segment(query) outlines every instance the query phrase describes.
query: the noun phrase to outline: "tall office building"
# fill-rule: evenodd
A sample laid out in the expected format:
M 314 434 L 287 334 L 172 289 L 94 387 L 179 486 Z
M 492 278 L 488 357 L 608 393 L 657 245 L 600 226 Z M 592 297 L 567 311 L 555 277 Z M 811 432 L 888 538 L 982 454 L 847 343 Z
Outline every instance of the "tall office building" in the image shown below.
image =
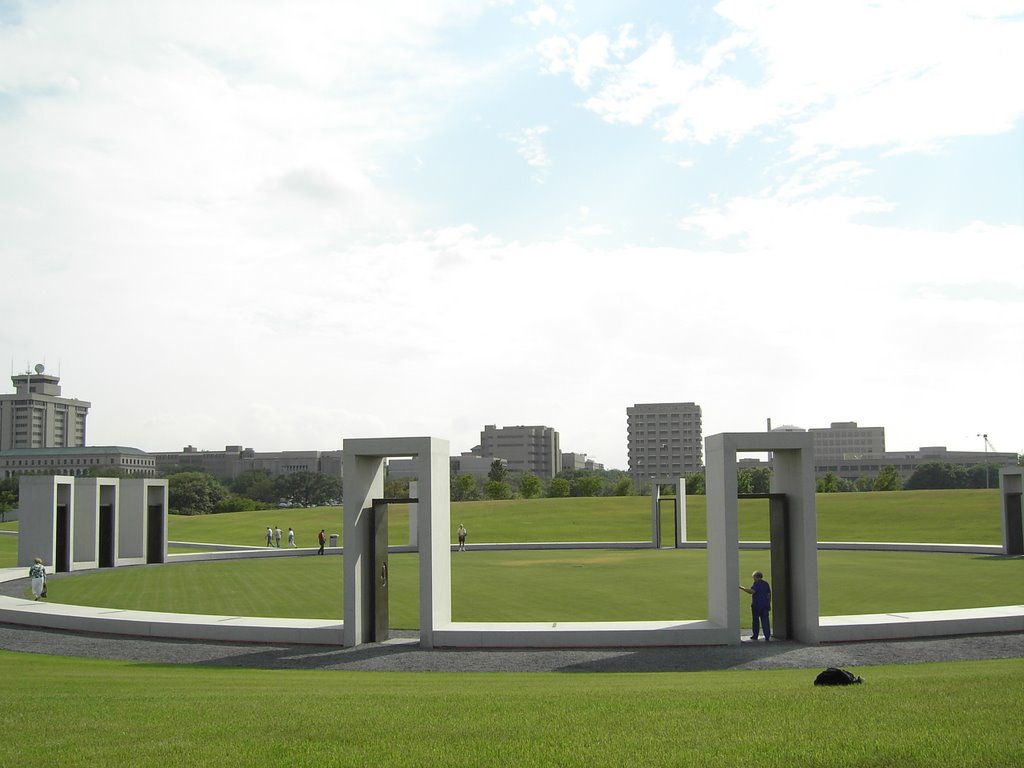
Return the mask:
M 637 488 L 641 488 L 650 483 L 653 478 L 667 482 L 703 469 L 702 434 L 702 414 L 701 407 L 692 402 L 679 403 L 664 403 L 636 404 L 626 409 L 629 473 Z
M 813 435 L 815 464 L 827 464 L 849 459 L 860 459 L 885 452 L 885 427 L 858 427 L 857 422 L 832 422 L 829 428 L 812 428 L 807 431 Z
M 84 447 L 86 442 L 86 420 L 91 403 L 82 400 L 61 397 L 60 377 L 46 374 L 43 365 L 36 365 L 34 372 L 11 376 L 16 392 L 12 394 L 0 395 L 0 450 L 42 448 Z
M 544 479 L 551 479 L 561 471 L 562 466 L 559 433 L 550 427 L 540 426 L 515 426 L 498 428 L 494 425 L 486 425 L 480 435 L 480 445 L 473 452 L 485 457 L 505 459 L 509 470 L 517 472 L 530 472 Z

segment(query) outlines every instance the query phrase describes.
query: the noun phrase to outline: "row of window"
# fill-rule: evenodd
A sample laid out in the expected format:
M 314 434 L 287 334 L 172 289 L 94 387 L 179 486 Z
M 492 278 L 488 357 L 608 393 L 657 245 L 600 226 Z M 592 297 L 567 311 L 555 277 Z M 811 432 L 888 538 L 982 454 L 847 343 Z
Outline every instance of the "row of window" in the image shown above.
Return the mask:
M 106 460 L 98 458 L 80 458 L 74 459 L 62 458 L 51 458 L 47 459 L 13 459 L 8 462 L 8 466 L 69 466 L 118 464 L 122 466 L 155 466 L 155 461 L 151 459 L 120 459 Z

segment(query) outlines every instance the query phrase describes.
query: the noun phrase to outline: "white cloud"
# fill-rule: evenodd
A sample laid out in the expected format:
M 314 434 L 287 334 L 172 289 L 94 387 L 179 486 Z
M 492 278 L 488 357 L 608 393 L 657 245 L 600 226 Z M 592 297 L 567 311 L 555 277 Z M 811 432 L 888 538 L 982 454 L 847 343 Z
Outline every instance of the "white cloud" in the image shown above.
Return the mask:
M 552 72 L 569 71 L 578 87 L 597 92 L 586 101 L 586 107 L 608 120 L 636 125 L 651 123 L 669 140 L 708 142 L 735 139 L 764 128 L 783 128 L 793 136 L 793 152 L 810 155 L 832 147 L 930 147 L 956 136 L 985 135 L 1006 131 L 1024 114 L 1024 93 L 1017 87 L 1015 73 L 1024 70 L 1024 21 L 996 13 L 1021 13 L 1021 4 L 933 3 L 787 2 L 725 0 L 714 7 L 737 31 L 705 49 L 697 60 L 688 60 L 677 53 L 671 34 L 661 34 L 630 60 L 620 62 L 607 56 L 607 38 L 597 33 L 585 38 L 561 37 L 544 52 Z M 760 76 L 730 74 L 738 53 L 760 63 Z
M 574 83 L 583 90 L 589 89 L 595 77 L 611 68 L 610 59 L 623 60 L 628 52 L 640 44 L 632 35 L 632 25 L 628 24 L 621 27 L 614 42 L 604 33 L 596 33 L 582 37 L 575 35 L 548 37 L 537 46 L 538 52 L 545 61 L 547 71 L 552 74 L 569 73 Z
M 529 23 L 534 26 L 540 26 L 546 24 L 555 24 L 558 20 L 558 14 L 550 5 L 542 4 L 527 12 L 526 17 Z
M 457 451 L 473 446 L 483 423 L 548 423 L 561 430 L 564 446 L 624 466 L 623 408 L 634 402 L 693 399 L 705 406 L 705 430 L 758 429 L 766 415 L 811 426 L 847 417 L 923 434 L 938 412 L 1021 434 L 1019 415 L 1005 415 L 1024 362 L 1008 354 L 1023 324 L 1022 227 L 973 224 L 937 234 L 888 225 L 895 202 L 860 187 L 878 169 L 846 148 L 867 140 L 886 150 L 939 145 L 954 130 L 982 135 L 1015 118 L 1019 96 L 1001 87 L 1019 55 L 998 42 L 1018 29 L 979 4 L 963 20 L 964 48 L 938 61 L 938 41 L 960 40 L 946 7 L 930 15 L 923 55 L 898 49 L 912 31 L 896 4 L 842 5 L 838 25 L 814 5 L 801 8 L 821 32 L 810 36 L 782 4 L 722 4 L 734 28 L 695 53 L 654 19 L 651 36 L 625 25 L 548 38 L 539 48 L 545 68 L 577 83 L 586 107 L 612 122 L 648 126 L 633 132 L 584 119 L 559 84 L 522 65 L 524 27 L 509 24 L 509 3 L 390 1 L 368 4 L 181 1 L 152 7 L 126 0 L 26 3 L 20 24 L 1 26 L 0 81 L 0 250 L 7 292 L 0 341 L 15 360 L 62 362 L 65 393 L 93 400 L 89 442 L 129 444 L 150 450 L 242 442 L 261 450 L 338 447 L 345 436 L 438 433 Z M 621 245 L 646 238 L 645 223 L 667 219 L 685 209 L 686 242 L 711 241 L 699 249 Z M 484 189 L 464 169 L 496 155 L 498 168 L 514 148 L 545 194 L 514 170 Z M 679 169 L 658 145 L 661 138 L 737 143 L 736 157 L 694 146 Z M 887 23 L 875 51 L 850 68 L 855 39 L 872 19 Z M 922 108 L 886 127 L 862 119 L 866 111 L 905 102 Z M 765 168 L 763 153 L 746 159 L 751 134 L 789 158 Z M 971 114 L 945 114 L 935 107 L 944 86 Z M 959 100 L 968 84 L 955 81 L 955 64 L 976 83 L 980 101 Z M 576 16 L 570 5 L 550 2 L 564 31 Z M 705 183 L 716 177 L 752 179 L 742 189 Z M 966 414 L 947 414 L 953 400 L 971 403 Z M 604 174 L 608 154 L 616 152 L 615 178 Z M 987 41 L 995 53 L 965 60 Z M 555 159 L 567 172 L 550 184 Z
M 552 164 L 543 142 L 543 136 L 549 132 L 549 126 L 540 125 L 531 127 L 517 132 L 504 134 L 504 137 L 515 145 L 518 153 L 535 172 L 533 177 L 535 181 L 543 182 Z

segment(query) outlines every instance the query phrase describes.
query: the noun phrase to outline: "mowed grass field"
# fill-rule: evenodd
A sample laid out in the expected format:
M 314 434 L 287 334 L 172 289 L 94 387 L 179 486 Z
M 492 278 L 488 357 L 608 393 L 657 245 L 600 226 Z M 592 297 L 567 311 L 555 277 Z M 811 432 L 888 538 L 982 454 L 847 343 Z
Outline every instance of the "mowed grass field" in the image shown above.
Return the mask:
M 702 550 L 471 551 L 452 555 L 453 619 L 467 621 L 533 621 L 699 619 L 707 615 L 706 555 Z M 169 567 L 110 569 L 52 579 L 49 601 L 109 607 L 230 615 L 330 618 L 342 617 L 343 565 L 339 556 L 175 564 Z M 922 553 L 820 551 L 819 556 L 820 603 L 823 615 L 932 610 L 1024 603 L 1024 561 L 1018 558 Z M 999 517 L 997 491 L 938 492 L 825 495 L 818 496 L 819 519 L 827 520 L 837 539 L 853 540 L 998 542 L 991 529 Z M 453 504 L 452 527 L 463 521 L 470 530 L 470 541 L 531 541 L 642 540 L 650 531 L 649 499 L 625 497 Z M 263 546 L 266 526 L 295 527 L 299 546 L 315 546 L 315 531 L 341 532 L 341 508 L 264 511 L 168 519 L 171 540 Z M 394 553 L 391 557 L 390 618 L 394 628 L 418 628 L 418 556 Z M 741 537 L 752 539 L 766 538 L 766 501 L 741 500 Z M 389 517 L 392 544 L 408 543 L 408 507 L 393 504 Z M 756 567 L 772 578 L 766 551 L 742 551 L 740 565 L 743 579 Z M 688 498 L 689 538 L 704 535 L 703 497 Z
M 368 673 L 164 666 L 0 652 L 7 708 L 5 723 L 9 737 L 0 741 L 0 765 L 12 768 L 57 764 L 70 768 L 105 766 L 443 766 L 702 766 L 713 768 L 755 764 L 766 768 L 802 766 L 1002 767 L 1024 765 L 1024 742 L 1020 734 L 1020 713 L 1024 704 L 1024 659 L 859 668 L 866 684 L 841 688 L 813 687 L 814 670 L 790 670 L 631 674 L 557 673 Z
M 819 541 L 873 541 L 1001 544 L 1001 531 L 999 490 L 981 490 L 880 492 L 816 495 Z M 470 542 L 639 541 L 651 539 L 650 497 L 599 497 L 497 501 L 457 502 L 451 505 L 452 542 L 460 521 L 468 528 Z M 170 540 L 264 546 L 266 527 L 295 528 L 298 547 L 316 546 L 316 535 L 321 528 L 343 540 L 342 507 L 326 507 L 311 509 L 285 509 L 191 517 L 169 516 Z M 767 500 L 740 499 L 740 537 L 745 540 L 766 540 L 768 535 Z M 686 499 L 688 540 L 706 540 L 706 497 L 689 495 Z M 391 505 L 389 516 L 391 544 L 408 544 L 408 515 L 406 505 Z M 673 543 L 673 499 L 662 500 L 662 540 L 665 545 Z
M 461 621 L 589 621 L 699 619 L 707 616 L 706 554 L 700 550 L 645 550 L 511 551 L 452 553 L 453 620 Z M 51 578 L 48 602 L 173 612 L 306 618 L 341 618 L 343 614 L 343 563 L 340 555 L 176 564 L 156 567 L 108 569 Z M 823 615 L 936 610 L 1024 603 L 1024 559 L 988 556 L 911 553 L 824 551 L 819 553 L 820 606 Z M 392 628 L 417 629 L 419 600 L 418 555 L 393 553 L 389 558 L 389 614 Z M 740 569 L 744 577 L 758 567 L 772 580 L 766 551 L 740 551 Z
M 1024 698 L 1024 659 L 856 668 L 865 685 L 821 689 L 811 685 L 817 669 L 640 674 L 550 673 L 368 673 L 172 666 L 66 658 L 0 651 L 10 738 L 0 740 L 0 766 L 33 767 L 53 761 L 72 768 L 114 765 L 153 766 L 553 766 L 817 766 L 1016 766 L 1024 764 L 1024 744 L 1019 727 Z M 707 601 L 703 552 L 674 550 L 466 553 L 451 557 L 455 619 L 523 620 L 575 611 L 589 619 L 686 616 L 686 603 Z M 178 600 L 183 611 L 207 604 L 217 613 L 287 616 L 304 601 L 310 616 L 341 617 L 342 558 L 306 557 L 116 569 L 53 579 L 50 591 L 83 602 L 105 590 L 120 601 Z M 854 612 L 879 600 L 918 609 L 973 596 L 972 605 L 1024 602 L 1021 558 L 822 551 L 819 562 L 823 612 Z M 312 545 L 320 527 L 340 533 L 340 510 L 275 511 L 203 518 L 171 518 L 172 539 L 260 544 L 267 523 L 296 527 L 300 545 Z M 866 526 L 861 536 L 833 535 L 828 538 L 901 540 L 998 542 L 998 497 L 977 514 L 959 503 L 958 534 L 943 538 L 926 511 L 915 511 L 895 525 L 884 513 L 882 531 Z M 645 538 L 649 529 L 648 498 L 626 524 L 636 535 L 579 536 L 599 528 L 595 519 L 560 523 L 528 516 L 534 540 Z M 415 627 L 418 582 L 416 555 L 391 555 L 391 625 Z M 485 505 L 453 505 L 452 526 L 465 521 L 472 541 L 491 540 L 488 530 L 516 533 L 511 514 Z M 392 543 L 406 543 L 408 531 L 399 507 L 391 509 Z M 757 539 L 760 510 L 741 511 L 743 536 Z M 744 574 L 763 564 L 766 553 L 743 551 L 739 567 Z M 619 531 L 621 513 L 598 507 L 610 516 L 603 531 Z M 929 507 L 941 520 L 944 501 Z M 837 514 L 835 531 L 843 530 L 845 514 Z

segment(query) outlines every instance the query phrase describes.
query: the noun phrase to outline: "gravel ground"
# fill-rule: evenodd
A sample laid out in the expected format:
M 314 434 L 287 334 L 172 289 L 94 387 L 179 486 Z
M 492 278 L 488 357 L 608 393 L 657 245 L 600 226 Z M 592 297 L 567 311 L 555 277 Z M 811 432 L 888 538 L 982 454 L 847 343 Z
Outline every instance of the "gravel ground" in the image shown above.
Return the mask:
M 831 666 L 850 668 L 875 665 L 1024 657 L 1024 633 L 833 644 L 814 646 L 790 641 L 744 642 L 737 646 L 668 648 L 475 650 L 461 649 L 420 649 L 416 633 L 392 632 L 392 640 L 345 649 L 334 646 L 287 645 L 187 641 L 79 633 L 0 624 L 0 649 L 76 657 L 128 660 L 139 662 L 281 669 L 436 672 L 646 672 L 798 668 L 821 669 Z

